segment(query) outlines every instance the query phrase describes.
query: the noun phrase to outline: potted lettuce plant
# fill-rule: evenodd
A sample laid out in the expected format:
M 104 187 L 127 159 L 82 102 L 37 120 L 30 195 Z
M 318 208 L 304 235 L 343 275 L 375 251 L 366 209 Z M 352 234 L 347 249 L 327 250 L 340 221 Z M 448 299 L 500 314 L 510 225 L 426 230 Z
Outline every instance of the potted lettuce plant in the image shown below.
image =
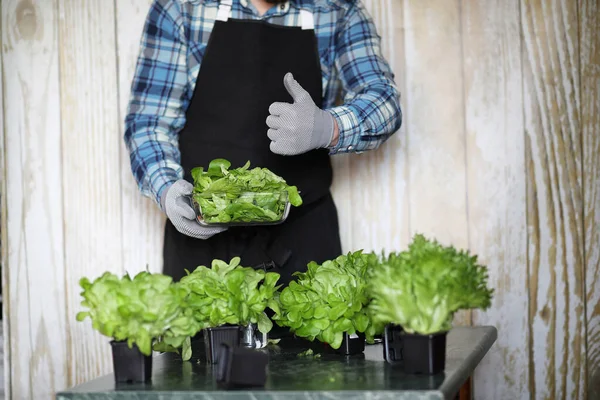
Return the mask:
M 80 280 L 82 301 L 81 305 L 88 309 L 77 313 L 76 320 L 83 321 L 89 317 L 92 323 L 92 328 L 111 339 L 112 354 L 115 380 L 119 382 L 143 382 L 151 380 L 153 346 L 178 353 L 180 348 L 184 361 L 191 356 L 190 337 L 196 334 L 200 328 L 185 303 L 185 291 L 169 277 L 161 274 L 154 274 L 145 271 L 139 273 L 132 278 L 127 274 L 121 278 L 112 273 L 107 272 L 92 281 L 85 277 Z
M 283 289 L 279 297 L 279 309 L 272 319 L 280 326 L 287 327 L 297 336 L 311 341 L 318 340 L 346 355 L 363 353 L 366 341 L 373 344 L 373 339 L 383 325 L 374 324 L 366 310 L 370 300 L 367 291 L 367 280 L 369 268 L 378 260 L 374 254 L 365 254 L 361 250 L 340 256 L 333 260 L 325 261 L 322 265 L 312 262 L 308 264 L 307 271 L 293 273 L 298 278 Z
M 493 291 L 487 287 L 488 275 L 486 267 L 478 263 L 477 257 L 464 250 L 458 250 L 452 246 L 444 246 L 435 240 L 428 239 L 423 234 L 416 234 L 407 250 L 383 256 L 372 271 L 369 283 L 369 290 L 372 301 L 369 306 L 369 311 L 374 321 L 385 324 L 384 345 L 384 357 L 390 364 L 400 364 L 407 373 L 435 374 L 444 370 L 445 364 L 446 336 L 452 325 L 453 316 L 458 310 L 478 308 L 484 310 L 490 307 Z
M 276 285 L 280 277 L 278 273 L 241 266 L 239 257 L 233 257 L 229 263 L 217 259 L 212 261 L 211 268 L 204 266 L 200 266 L 182 278 L 180 282 L 188 293 L 187 300 L 192 309 L 192 314 L 197 322 L 204 330 L 204 337 L 206 349 L 206 355 L 208 363 L 217 363 L 219 346 L 222 342 L 233 347 L 239 346 L 241 338 L 241 330 L 251 325 L 256 326 L 259 332 L 266 334 L 272 329 L 273 323 L 264 312 L 267 307 L 277 310 L 277 293 L 280 286 Z

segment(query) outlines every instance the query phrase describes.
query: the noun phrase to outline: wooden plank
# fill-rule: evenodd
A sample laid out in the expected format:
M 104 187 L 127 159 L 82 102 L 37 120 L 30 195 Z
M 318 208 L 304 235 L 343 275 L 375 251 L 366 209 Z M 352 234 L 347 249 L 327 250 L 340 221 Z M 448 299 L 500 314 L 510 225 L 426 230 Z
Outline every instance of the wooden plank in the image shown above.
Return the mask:
M 66 329 L 62 191 L 61 144 L 57 20 L 57 1 L 32 2 L 28 1 L 2 0 L 2 53 L 4 72 L 4 92 L 8 101 L 4 103 L 7 206 L 8 213 L 7 236 L 8 263 L 3 267 L 10 271 L 8 275 L 8 320 L 10 328 L 7 348 L 11 349 L 10 377 L 11 397 L 15 399 L 39 399 L 50 398 L 54 392 L 66 386 L 66 344 L 64 340 Z
M 408 160 L 409 178 L 408 183 L 410 226 L 410 234 L 421 233 L 436 238 L 442 242 L 464 248 L 469 246 L 468 234 L 466 194 L 465 131 L 460 22 L 460 0 L 436 0 L 421 2 L 404 0 L 406 72 L 406 101 L 410 115 L 405 121 L 408 144 Z M 470 325 L 470 312 L 461 312 L 455 317 L 456 325 Z
M 499 331 L 498 340 L 478 367 L 474 375 L 474 398 L 509 399 L 528 398 L 528 355 L 527 318 L 516 315 L 514 310 L 527 310 L 526 229 L 526 181 L 525 176 L 523 110 L 519 0 L 492 2 L 481 0 L 462 0 L 462 36 L 464 63 L 467 145 L 467 170 L 470 248 L 489 269 L 490 277 L 489 282 L 495 293 L 491 308 L 485 312 L 473 311 L 473 325 L 495 325 Z
M 352 239 L 353 235 L 354 216 L 353 211 L 351 194 L 353 189 L 353 183 L 351 180 L 350 168 L 351 170 L 351 154 L 339 154 L 332 157 L 332 164 L 334 172 L 334 178 L 331 190 L 337 209 L 339 222 L 341 243 L 342 243 L 342 253 L 355 250 L 355 245 Z M 357 248 L 362 248 L 362 244 L 356 243 Z
M 140 48 L 140 40 L 145 20 L 152 1 L 148 0 L 119 0 L 116 4 L 116 34 L 118 57 L 119 124 L 120 139 L 119 146 L 121 154 L 120 158 L 122 197 L 122 218 L 123 266 L 131 275 L 147 268 L 154 272 L 162 272 L 162 255 L 165 217 L 158 207 L 152 200 L 141 196 L 132 173 L 128 152 L 123 141 L 124 127 L 124 122 L 130 94 L 130 90 L 135 67 Z
M 462 13 L 468 164 L 468 194 L 470 247 L 490 269 L 490 284 L 496 291 L 492 309 L 486 312 L 474 312 L 474 325 L 495 325 L 503 334 L 475 372 L 474 392 L 483 396 L 515 398 L 526 395 L 528 389 L 527 374 L 527 318 L 514 318 L 513 309 L 527 309 L 526 260 L 524 133 L 523 128 L 519 6 L 516 0 L 499 3 L 462 0 Z M 524 267 L 515 270 L 516 264 Z
M 351 226 L 351 242 L 356 249 L 374 250 L 378 252 L 382 250 L 391 251 L 404 249 L 409 240 L 408 186 L 407 188 L 408 175 L 407 158 L 408 144 L 404 123 L 400 130 L 378 149 L 358 155 L 353 155 L 350 159 L 350 168 L 347 178 L 351 182 L 350 198 L 353 215 L 348 215 Z M 405 74 L 405 65 L 403 7 L 402 3 L 390 0 L 371 0 L 364 3 L 375 23 L 378 33 L 382 38 L 381 42 L 382 52 L 395 74 L 395 80 L 401 95 L 406 92 Z
M 11 353 L 9 344 L 10 342 L 10 326 L 6 311 L 10 308 L 8 264 L 7 208 L 6 206 L 7 198 L 7 190 L 6 181 L 7 175 L 5 155 L 6 148 L 5 143 L 6 138 L 4 128 L 4 107 L 3 100 L 5 95 L 3 86 L 4 74 L 3 52 L 0 50 L 0 250 L 2 289 L 2 310 L 3 314 L 2 327 L 2 372 L 0 379 L 3 379 L 1 387 L 4 398 L 11 399 L 10 384 L 10 359 Z M 0 29 L 0 48 L 3 48 L 2 33 Z M 0 8 L 0 22 L 2 17 L 2 11 Z
M 585 321 L 583 252 L 582 149 L 579 108 L 580 107 L 577 3 L 566 0 L 535 0 L 521 3 L 522 27 L 524 48 L 523 65 L 526 143 L 528 246 L 530 348 L 529 383 L 532 398 L 556 398 L 579 399 L 585 396 Z
M 600 399 L 600 2 L 596 0 L 579 0 L 580 59 L 581 77 L 581 121 L 583 136 L 583 170 L 585 249 L 586 286 L 587 351 L 587 370 L 588 384 L 587 399 Z
M 68 385 L 74 385 L 112 371 L 109 339 L 92 330 L 90 321 L 79 323 L 75 321 L 75 315 L 80 310 L 81 292 L 78 282 L 84 276 L 95 278 L 108 270 L 119 274 L 123 273 L 122 262 L 121 217 L 120 142 L 119 132 L 115 27 L 114 3 L 103 0 L 90 0 L 83 2 L 59 0 L 60 20 L 61 106 L 63 111 L 62 152 L 65 220 L 66 281 L 67 316 L 69 325 L 68 336 Z

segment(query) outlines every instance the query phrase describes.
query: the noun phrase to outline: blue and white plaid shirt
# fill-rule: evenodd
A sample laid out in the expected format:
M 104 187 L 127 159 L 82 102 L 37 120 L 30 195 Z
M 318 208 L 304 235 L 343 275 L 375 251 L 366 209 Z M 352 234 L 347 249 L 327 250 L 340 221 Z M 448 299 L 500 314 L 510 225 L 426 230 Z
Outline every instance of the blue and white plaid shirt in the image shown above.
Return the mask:
M 141 47 L 131 89 L 131 97 L 125 121 L 125 142 L 130 153 L 132 171 L 142 194 L 152 198 L 159 204 L 162 191 L 169 185 L 183 177 L 178 146 L 178 134 L 185 124 L 185 113 L 195 88 L 195 82 L 211 31 L 214 25 L 219 4 L 219 0 L 155 0 L 148 13 L 141 41 Z M 231 18 L 263 20 L 275 24 L 300 27 L 300 9 L 305 9 L 313 13 L 321 65 L 324 102 L 322 106 L 336 117 L 339 128 L 339 140 L 329 153 L 358 152 L 375 149 L 399 129 L 401 124 L 400 96 L 394 82 L 394 76 L 388 64 L 381 54 L 380 39 L 371 18 L 359 0 L 293 0 L 273 8 L 261 17 L 249 0 L 234 0 Z M 342 106 L 335 103 L 341 88 L 344 95 Z

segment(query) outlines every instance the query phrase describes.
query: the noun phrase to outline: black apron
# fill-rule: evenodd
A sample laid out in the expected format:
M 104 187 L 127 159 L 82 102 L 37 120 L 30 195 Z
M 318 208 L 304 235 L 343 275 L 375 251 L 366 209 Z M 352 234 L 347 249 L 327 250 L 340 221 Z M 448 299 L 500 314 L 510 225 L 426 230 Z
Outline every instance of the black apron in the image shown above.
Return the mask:
M 281 156 L 270 152 L 266 121 L 269 107 L 273 102 L 293 102 L 284 86 L 283 77 L 288 72 L 292 72 L 295 78 L 310 95 L 318 107 L 322 106 L 321 69 L 314 30 L 279 26 L 260 21 L 226 19 L 215 22 L 201 65 L 192 99 L 186 113 L 186 123 L 179 136 L 179 143 L 184 179 L 193 182 L 190 172 L 194 167 L 202 166 L 206 169 L 210 161 L 216 158 L 224 158 L 232 162 L 232 168 L 243 166 L 248 161 L 254 166 L 266 167 L 282 177 L 290 184 L 298 187 L 305 203 L 298 208 L 292 207 L 287 220 L 281 225 L 254 227 L 233 227 L 206 240 L 195 239 L 182 234 L 168 220 L 165 229 L 164 254 L 164 273 L 177 280 L 200 265 L 210 266 L 212 259 L 229 260 L 236 256 L 241 257 L 242 266 L 265 267 L 281 274 L 280 283 L 288 284 L 294 271 L 304 271 L 310 261 L 322 262 L 340 255 L 341 249 L 337 211 L 330 192 L 332 169 L 327 149 L 322 149 L 295 156 Z M 222 3 L 219 12 L 223 11 Z

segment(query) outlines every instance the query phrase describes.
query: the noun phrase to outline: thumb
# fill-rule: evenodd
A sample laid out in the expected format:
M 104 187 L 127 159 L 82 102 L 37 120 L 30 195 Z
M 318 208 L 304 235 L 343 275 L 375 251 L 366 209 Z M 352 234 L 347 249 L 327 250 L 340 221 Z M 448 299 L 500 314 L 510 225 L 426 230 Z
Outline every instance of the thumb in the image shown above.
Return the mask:
M 306 96 L 310 97 L 306 91 L 293 77 L 292 73 L 288 72 L 284 78 L 284 85 L 288 92 L 292 97 L 295 102 L 303 101 L 306 97 Z

